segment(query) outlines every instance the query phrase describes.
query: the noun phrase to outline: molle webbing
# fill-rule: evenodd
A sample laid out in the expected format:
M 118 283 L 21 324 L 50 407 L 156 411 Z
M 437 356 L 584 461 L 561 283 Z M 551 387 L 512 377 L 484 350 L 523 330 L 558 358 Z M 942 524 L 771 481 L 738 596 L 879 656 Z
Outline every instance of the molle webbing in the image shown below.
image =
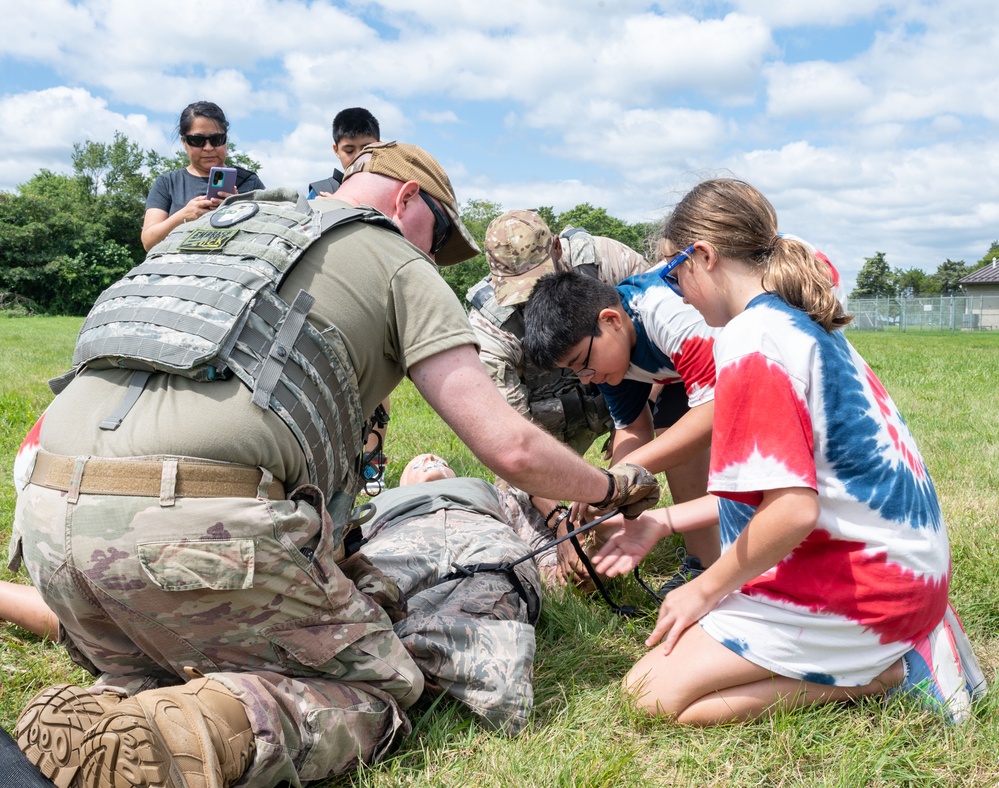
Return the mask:
M 307 458 L 310 480 L 328 495 L 339 489 L 355 494 L 358 483 L 357 459 L 363 442 L 363 418 L 356 375 L 339 331 L 334 326 L 321 333 L 305 320 L 315 299 L 302 290 L 289 305 L 276 291 L 306 250 L 323 232 L 356 219 L 399 232 L 385 216 L 366 208 L 340 208 L 322 213 L 314 212 L 305 200 L 286 190 L 268 190 L 230 197 L 216 213 L 222 215 L 228 209 L 250 215 L 228 223 L 210 224 L 214 213 L 178 228 L 152 250 L 147 259 L 102 293 L 83 324 L 74 354 L 74 368 L 112 366 L 177 374 L 206 382 L 234 374 L 253 392 L 254 405 L 273 410 L 294 434 Z M 114 429 L 134 402 L 124 401 L 101 428 Z
M 216 356 L 224 355 L 227 333 L 231 331 L 233 340 L 239 329 L 231 321 L 246 308 L 249 300 L 270 282 L 269 278 L 256 271 L 235 267 L 230 264 L 147 262 L 131 270 L 123 280 L 107 289 L 97 300 L 81 331 L 74 355 L 74 367 L 84 359 L 120 357 L 134 361 L 148 359 L 151 368 L 174 367 L 181 375 Z M 145 305 L 151 297 L 175 298 L 205 308 L 202 312 L 214 316 L 210 319 Z M 139 336 L 99 330 L 117 323 L 143 324 L 161 329 L 157 336 Z M 200 284 L 150 284 L 149 277 L 169 277 L 190 278 Z M 231 292 L 214 289 L 232 284 Z M 175 340 L 182 336 L 185 341 L 181 345 Z M 205 378 L 215 375 L 206 371 Z
M 335 327 L 321 334 L 306 321 L 289 356 L 290 363 L 286 363 L 270 394 L 268 406 L 280 416 L 294 433 L 306 456 L 311 477 L 314 470 L 321 489 L 326 490 L 323 479 L 347 479 L 351 482 L 343 487 L 352 491 L 359 482 L 354 461 L 362 445 L 363 417 L 357 390 L 356 377 L 340 333 Z M 284 315 L 280 298 L 267 292 L 257 302 L 227 360 L 231 372 L 252 389 L 268 356 L 277 327 Z M 342 385 L 328 386 L 329 374 Z M 324 379 L 323 370 L 331 371 Z
M 508 306 L 501 306 L 496 299 L 494 290 L 488 277 L 486 277 L 467 291 L 466 297 L 472 306 L 476 309 L 494 325 L 513 334 L 522 341 L 525 333 L 523 311 L 518 305 Z

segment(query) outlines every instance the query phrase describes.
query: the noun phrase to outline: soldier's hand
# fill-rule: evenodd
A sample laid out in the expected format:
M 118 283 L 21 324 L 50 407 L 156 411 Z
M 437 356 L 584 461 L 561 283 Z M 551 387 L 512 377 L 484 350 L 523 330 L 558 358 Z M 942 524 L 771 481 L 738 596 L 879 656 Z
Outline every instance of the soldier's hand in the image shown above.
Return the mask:
M 613 480 L 612 488 L 606 499 L 594 505 L 600 509 L 618 509 L 625 518 L 632 519 L 658 503 L 660 496 L 660 486 L 656 476 L 641 466 L 629 463 L 620 463 L 605 471 Z

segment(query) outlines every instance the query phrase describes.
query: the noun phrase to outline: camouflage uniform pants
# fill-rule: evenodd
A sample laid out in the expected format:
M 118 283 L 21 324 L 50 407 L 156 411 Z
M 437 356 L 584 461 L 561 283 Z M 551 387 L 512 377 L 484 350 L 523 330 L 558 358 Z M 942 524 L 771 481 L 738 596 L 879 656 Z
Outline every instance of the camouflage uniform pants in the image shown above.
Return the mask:
M 64 626 L 64 641 L 74 660 L 100 677 L 97 686 L 130 694 L 156 686 L 181 683 L 187 666 L 225 684 L 245 705 L 256 740 L 256 755 L 240 783 L 269 786 L 285 780 L 295 786 L 375 760 L 410 726 L 402 711 L 420 696 L 425 680 L 393 629 L 387 613 L 344 576 L 337 564 L 343 548 L 332 541 L 332 526 L 316 490 L 306 489 L 312 500 L 273 501 L 249 498 L 158 498 L 72 494 L 28 484 L 19 494 L 11 545 L 11 569 L 16 571 L 22 556 L 32 580 Z
M 425 675 L 430 690 L 442 691 L 472 708 L 486 723 L 513 736 L 522 731 L 533 705 L 533 663 L 536 643 L 533 622 L 540 610 L 541 586 L 537 568 L 531 560 L 517 565 L 517 576 L 531 603 L 524 600 L 504 573 L 489 571 L 441 583 L 437 581 L 455 571 L 453 563 L 468 566 L 513 561 L 529 552 L 529 548 L 508 524 L 486 515 L 457 508 L 447 508 L 403 519 L 375 520 L 364 529 L 368 540 L 360 552 L 397 583 L 408 608 L 405 618 L 395 623 L 395 630 Z

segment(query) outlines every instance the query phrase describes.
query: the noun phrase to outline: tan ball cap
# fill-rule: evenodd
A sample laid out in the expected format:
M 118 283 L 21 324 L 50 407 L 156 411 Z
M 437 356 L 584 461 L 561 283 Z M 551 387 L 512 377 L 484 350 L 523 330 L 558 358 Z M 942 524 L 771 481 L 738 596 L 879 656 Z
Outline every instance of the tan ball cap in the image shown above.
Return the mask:
M 456 198 L 448 176 L 434 157 L 424 150 L 414 145 L 390 141 L 367 145 L 361 151 L 357 160 L 347 168 L 343 177 L 344 181 L 355 173 L 363 171 L 381 175 L 405 182 L 414 181 L 419 184 L 421 190 L 440 202 L 454 228 L 450 238 L 435 256 L 436 263 L 441 266 L 455 265 L 476 255 L 481 251 L 458 215 Z M 369 153 L 370 157 L 360 158 Z

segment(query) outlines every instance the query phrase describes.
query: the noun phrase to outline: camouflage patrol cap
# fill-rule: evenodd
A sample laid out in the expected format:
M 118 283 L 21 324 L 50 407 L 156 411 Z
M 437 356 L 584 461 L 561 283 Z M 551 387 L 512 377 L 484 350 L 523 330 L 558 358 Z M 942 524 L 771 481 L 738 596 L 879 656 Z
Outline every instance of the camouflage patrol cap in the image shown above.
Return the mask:
M 484 241 L 485 255 L 490 269 L 492 285 L 497 302 L 502 306 L 510 306 L 527 301 L 536 281 L 542 276 L 555 270 L 550 255 L 552 244 L 552 234 L 544 220 L 535 211 L 523 210 L 511 210 L 494 219 L 487 228 Z
M 446 243 L 435 255 L 435 262 L 441 266 L 453 265 L 477 255 L 480 251 L 476 243 L 462 222 L 458 214 L 456 197 L 448 176 L 434 157 L 424 150 L 414 145 L 390 141 L 368 144 L 361 150 L 356 160 L 346 168 L 342 181 L 346 181 L 353 174 L 363 171 L 381 175 L 405 182 L 414 181 L 419 184 L 421 190 L 440 202 L 454 229 Z

